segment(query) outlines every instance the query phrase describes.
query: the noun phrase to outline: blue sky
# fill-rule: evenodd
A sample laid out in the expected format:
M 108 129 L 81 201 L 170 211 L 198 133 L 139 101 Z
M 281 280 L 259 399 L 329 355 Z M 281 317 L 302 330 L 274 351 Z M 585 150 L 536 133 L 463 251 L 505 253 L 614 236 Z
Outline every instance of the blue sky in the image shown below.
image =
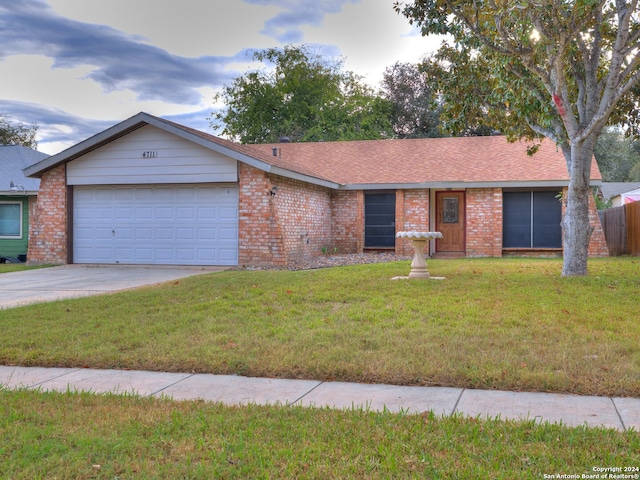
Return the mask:
M 141 111 L 164 117 L 213 134 L 207 119 L 215 107 L 213 97 L 221 87 L 256 65 L 251 63 L 251 53 L 256 50 L 293 44 L 310 44 L 322 55 L 344 58 L 346 69 L 362 75 L 367 82 L 377 87 L 384 69 L 397 61 L 416 62 L 437 45 L 437 40 L 421 38 L 407 20 L 393 12 L 393 0 L 22 0 L 0 0 L 0 113 L 8 114 L 11 120 L 39 124 L 39 151 L 54 154 Z

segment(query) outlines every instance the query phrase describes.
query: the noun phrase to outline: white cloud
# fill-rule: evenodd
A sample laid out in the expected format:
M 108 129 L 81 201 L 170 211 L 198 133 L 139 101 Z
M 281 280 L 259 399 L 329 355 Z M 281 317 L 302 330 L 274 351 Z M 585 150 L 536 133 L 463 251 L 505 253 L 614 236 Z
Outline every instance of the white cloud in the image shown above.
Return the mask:
M 306 40 L 313 43 L 337 45 L 341 50 L 346 60 L 346 68 L 365 76 L 368 83 L 376 87 L 381 81 L 384 68 L 392 65 L 398 61 L 416 63 L 430 51 L 437 47 L 439 40 L 425 38 L 418 34 L 406 19 L 393 11 L 392 2 L 381 2 L 377 0 L 365 0 L 361 3 L 346 5 L 340 15 L 327 15 L 322 28 L 305 27 Z
M 15 3 L 11 0 L 0 0 L 0 76 L 3 88 L 0 94 L 0 113 L 7 113 L 26 123 L 37 122 L 40 126 L 40 147 L 49 153 L 84 139 L 140 111 L 166 117 L 193 127 L 210 131 L 206 118 L 214 107 L 212 96 L 235 76 L 259 65 L 251 61 L 251 51 L 282 46 L 292 38 L 313 46 L 321 55 L 345 57 L 345 68 L 362 75 L 374 87 L 378 86 L 384 69 L 397 61 L 416 62 L 439 42 L 421 38 L 405 19 L 393 12 L 393 2 L 385 0 L 182 0 L 25 0 Z
M 278 8 L 271 6 L 258 6 L 246 3 L 240 0 L 122 0 L 49 0 L 48 3 L 61 15 L 79 21 L 98 24 L 105 24 L 132 35 L 140 35 L 146 38 L 146 42 L 165 50 L 171 54 L 188 57 L 196 57 L 208 55 L 225 56 L 233 56 L 245 48 L 262 48 L 273 46 L 273 40 L 261 33 L 265 23 L 278 13 Z

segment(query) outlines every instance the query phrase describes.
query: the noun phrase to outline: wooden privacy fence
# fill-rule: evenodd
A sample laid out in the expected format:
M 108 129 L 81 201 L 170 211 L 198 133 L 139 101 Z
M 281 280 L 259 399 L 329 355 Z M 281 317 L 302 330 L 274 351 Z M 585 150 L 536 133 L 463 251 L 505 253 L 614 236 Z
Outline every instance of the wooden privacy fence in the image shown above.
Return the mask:
M 604 231 L 610 255 L 613 256 L 626 255 L 640 256 L 640 202 L 633 202 L 622 206 L 600 211 L 600 218 Z

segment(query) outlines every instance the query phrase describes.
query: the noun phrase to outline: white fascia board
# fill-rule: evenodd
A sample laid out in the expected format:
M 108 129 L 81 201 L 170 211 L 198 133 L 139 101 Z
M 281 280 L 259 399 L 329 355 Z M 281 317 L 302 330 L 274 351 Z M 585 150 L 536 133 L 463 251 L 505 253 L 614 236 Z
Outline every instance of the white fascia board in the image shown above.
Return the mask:
M 414 184 L 404 183 L 374 184 L 351 184 L 342 186 L 341 189 L 348 190 L 392 190 L 429 189 L 458 189 L 481 188 L 528 188 L 561 187 L 568 186 L 568 181 L 533 181 L 503 182 L 498 181 L 494 182 L 435 182 L 413 183 Z M 596 183 L 591 184 L 596 186 Z

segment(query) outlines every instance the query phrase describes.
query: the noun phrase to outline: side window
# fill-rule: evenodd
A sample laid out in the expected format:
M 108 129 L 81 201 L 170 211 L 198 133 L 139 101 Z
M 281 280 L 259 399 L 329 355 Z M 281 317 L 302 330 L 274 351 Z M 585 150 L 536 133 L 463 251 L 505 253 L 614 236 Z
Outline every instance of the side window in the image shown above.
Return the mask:
M 0 238 L 22 238 L 22 203 L 2 202 L 0 205 Z

